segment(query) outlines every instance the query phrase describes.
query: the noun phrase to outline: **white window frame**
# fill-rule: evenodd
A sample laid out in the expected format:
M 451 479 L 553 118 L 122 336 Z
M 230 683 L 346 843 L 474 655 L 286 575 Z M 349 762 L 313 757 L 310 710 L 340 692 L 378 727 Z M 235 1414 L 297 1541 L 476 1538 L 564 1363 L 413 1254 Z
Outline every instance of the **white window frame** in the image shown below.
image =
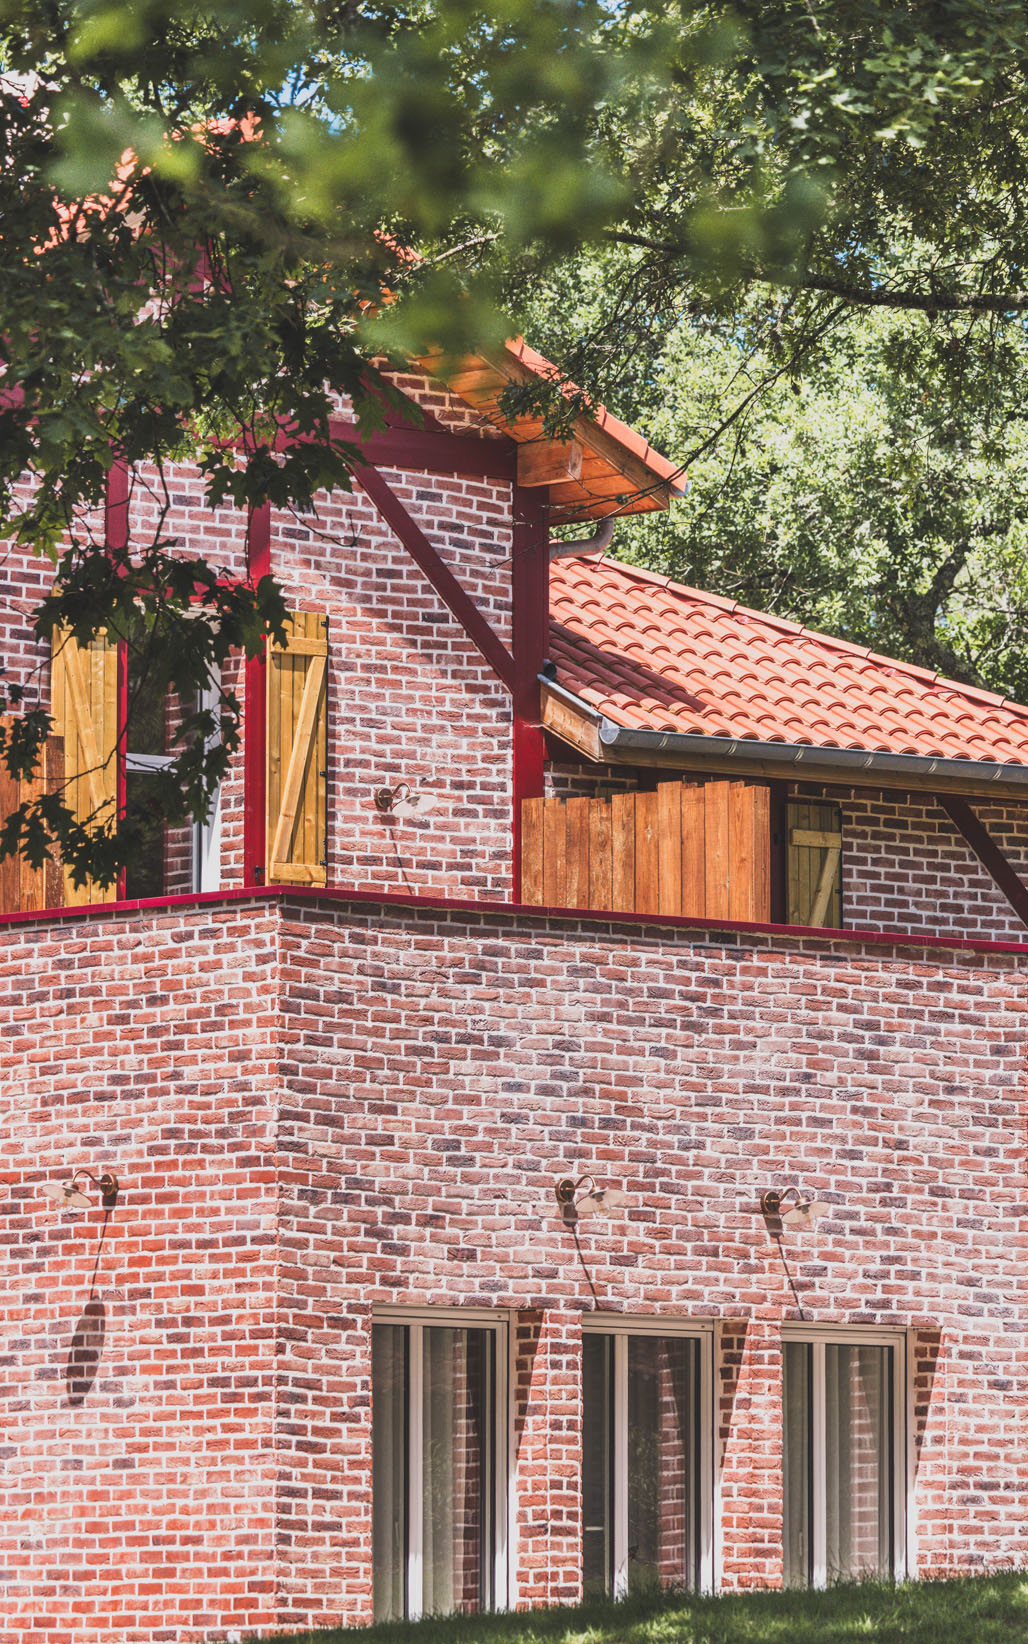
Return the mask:
M 645 1334 L 699 1341 L 699 1405 L 698 1510 L 699 1530 L 698 1589 L 702 1594 L 715 1591 L 714 1435 L 713 1362 L 714 1331 L 713 1322 L 661 1318 L 648 1315 L 607 1314 L 596 1311 L 582 1318 L 582 1333 L 614 1337 L 613 1416 L 613 1505 L 612 1532 L 613 1597 L 618 1600 L 628 1595 L 628 1338 Z
M 222 827 L 221 808 L 221 783 L 211 797 L 211 805 L 206 822 L 194 822 L 192 832 L 192 876 L 194 893 L 221 890 Z M 125 773 L 155 772 L 168 769 L 176 756 L 125 752 Z M 220 705 L 220 669 L 214 667 L 210 681 L 200 694 L 199 709 L 217 713 Z M 221 738 L 217 734 L 207 740 L 207 747 L 216 746 Z
M 371 1325 L 399 1325 L 408 1329 L 407 1494 L 408 1546 L 406 1577 L 406 1620 L 419 1620 L 423 1613 L 423 1352 L 425 1328 L 438 1327 L 491 1330 L 494 1335 L 494 1421 L 493 1442 L 494 1470 L 492 1510 L 494 1610 L 509 1608 L 510 1563 L 508 1543 L 508 1487 L 512 1425 L 509 1394 L 510 1340 L 512 1336 L 509 1313 L 495 1309 L 375 1307 Z
M 782 1330 L 783 1343 L 804 1343 L 813 1346 L 810 1385 L 811 1482 L 810 1517 L 811 1533 L 811 1589 L 824 1589 L 827 1585 L 827 1571 L 825 1347 L 829 1345 L 883 1346 L 893 1349 L 892 1404 L 892 1439 L 893 1579 L 899 1582 L 908 1576 L 908 1521 L 912 1522 L 910 1492 L 911 1471 L 908 1444 L 908 1392 L 909 1372 L 907 1331 L 865 1327 L 810 1326 L 796 1321 L 785 1321 Z M 784 1351 L 782 1372 L 784 1388 Z
M 211 804 L 206 822 L 194 822 L 193 859 L 193 889 L 199 893 L 221 890 L 222 830 L 221 800 L 223 783 L 219 785 L 211 797 Z M 209 682 L 199 694 L 199 711 L 212 712 L 217 716 L 220 710 L 221 670 L 216 665 L 212 670 Z M 206 741 L 208 749 L 220 743 L 220 734 L 216 733 Z

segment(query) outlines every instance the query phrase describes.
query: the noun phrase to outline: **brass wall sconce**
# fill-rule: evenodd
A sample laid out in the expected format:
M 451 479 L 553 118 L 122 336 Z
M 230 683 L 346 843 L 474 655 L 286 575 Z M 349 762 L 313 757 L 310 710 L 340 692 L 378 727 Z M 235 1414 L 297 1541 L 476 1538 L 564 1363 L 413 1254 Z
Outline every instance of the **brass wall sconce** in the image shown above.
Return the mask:
M 763 1215 L 769 1219 L 780 1219 L 783 1225 L 800 1228 L 809 1226 L 818 1219 L 829 1212 L 831 1206 L 826 1202 L 802 1193 L 798 1186 L 791 1185 L 781 1190 L 769 1189 L 762 1194 L 760 1204 Z M 784 1208 L 791 1195 L 794 1201 Z
M 437 800 L 433 795 L 413 790 L 408 782 L 404 780 L 391 787 L 383 786 L 374 790 L 373 799 L 375 807 L 380 814 L 393 818 L 404 818 L 425 815 L 436 808 Z
M 598 1187 L 591 1175 L 587 1174 L 576 1180 L 570 1177 L 559 1178 L 555 1184 L 555 1195 L 565 1220 L 576 1220 L 585 1216 L 609 1214 L 613 1209 L 626 1205 L 629 1201 L 628 1195 L 619 1189 L 608 1187 Z M 582 1190 L 588 1182 L 588 1191 L 582 1195 Z
M 68 1182 L 49 1182 L 42 1184 L 41 1191 L 63 1208 L 90 1208 L 93 1200 L 79 1185 L 81 1177 L 89 1180 L 99 1191 L 102 1205 L 107 1213 L 113 1208 L 117 1200 L 119 1186 L 116 1176 L 108 1170 L 98 1176 L 86 1168 L 80 1168 Z

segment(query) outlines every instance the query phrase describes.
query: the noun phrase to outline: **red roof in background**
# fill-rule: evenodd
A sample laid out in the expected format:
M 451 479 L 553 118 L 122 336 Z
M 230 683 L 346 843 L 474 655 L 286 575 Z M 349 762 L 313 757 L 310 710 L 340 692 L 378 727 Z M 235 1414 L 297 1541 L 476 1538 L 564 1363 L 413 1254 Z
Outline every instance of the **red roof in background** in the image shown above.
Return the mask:
M 759 741 L 1028 765 L 1028 707 L 720 598 L 610 559 L 567 558 L 551 565 L 551 655 L 559 684 L 621 727 L 750 739 Z

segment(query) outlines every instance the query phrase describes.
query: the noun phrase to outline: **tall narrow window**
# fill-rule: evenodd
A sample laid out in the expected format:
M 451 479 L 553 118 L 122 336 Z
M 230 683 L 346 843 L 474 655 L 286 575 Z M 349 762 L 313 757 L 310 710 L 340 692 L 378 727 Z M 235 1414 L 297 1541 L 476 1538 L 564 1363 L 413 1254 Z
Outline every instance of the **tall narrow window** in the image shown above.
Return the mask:
M 125 725 L 126 808 L 139 819 L 142 837 L 125 872 L 125 895 L 131 899 L 185 893 L 194 888 L 194 833 L 189 825 L 169 826 L 162 815 L 160 777 L 174 759 L 174 734 L 181 717 L 150 647 L 138 648 L 130 644 L 127 648 L 127 715 Z
M 385 1620 L 497 1607 L 503 1585 L 503 1471 L 499 1424 L 504 1403 L 497 1390 L 505 1382 L 501 1325 L 470 1326 L 414 1320 L 402 1323 L 377 1323 L 373 1328 L 373 1569 L 375 1619 Z
M 900 1574 L 903 1541 L 900 1373 L 901 1348 L 893 1343 L 793 1339 L 785 1343 L 783 1370 L 784 1434 L 784 1579 L 788 1585 L 823 1585 L 834 1581 Z
M 693 1587 L 709 1584 L 709 1531 L 703 1511 L 703 1344 L 697 1336 L 588 1328 L 583 1341 L 583 1584 L 586 1595 L 624 1595 L 674 1585 Z

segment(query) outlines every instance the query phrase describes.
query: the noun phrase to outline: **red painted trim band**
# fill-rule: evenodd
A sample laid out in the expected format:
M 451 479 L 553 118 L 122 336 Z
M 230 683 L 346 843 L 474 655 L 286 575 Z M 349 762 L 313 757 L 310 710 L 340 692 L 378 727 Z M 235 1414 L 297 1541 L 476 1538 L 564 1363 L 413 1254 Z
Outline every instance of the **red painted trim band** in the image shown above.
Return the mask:
M 264 881 L 266 846 L 266 661 L 263 655 L 247 659 L 245 665 L 245 696 L 243 710 L 244 845 L 244 883 L 249 886 L 260 886 Z M 254 586 L 271 571 L 271 508 L 266 504 L 250 513 L 247 529 L 247 559 L 250 582 Z
M 441 429 L 401 427 L 386 428 L 361 439 L 355 423 L 332 420 L 331 427 L 332 436 L 357 444 L 369 463 L 379 467 L 481 478 L 492 478 L 512 484 L 516 477 L 516 454 L 509 439 L 486 439 Z
M 721 921 L 706 918 L 601 910 L 557 908 L 519 903 L 415 895 L 356 887 L 330 887 L 270 886 L 243 886 L 209 892 L 15 913 L 0 914 L 0 927 L 121 914 L 195 908 L 200 910 L 247 901 L 256 903 L 289 902 L 351 906 L 393 907 L 571 924 L 580 923 L 640 927 L 646 930 L 662 929 L 778 936 L 833 945 L 932 948 L 971 952 L 1028 955 L 1028 942 L 931 935 L 913 932 L 792 926 L 765 922 Z

